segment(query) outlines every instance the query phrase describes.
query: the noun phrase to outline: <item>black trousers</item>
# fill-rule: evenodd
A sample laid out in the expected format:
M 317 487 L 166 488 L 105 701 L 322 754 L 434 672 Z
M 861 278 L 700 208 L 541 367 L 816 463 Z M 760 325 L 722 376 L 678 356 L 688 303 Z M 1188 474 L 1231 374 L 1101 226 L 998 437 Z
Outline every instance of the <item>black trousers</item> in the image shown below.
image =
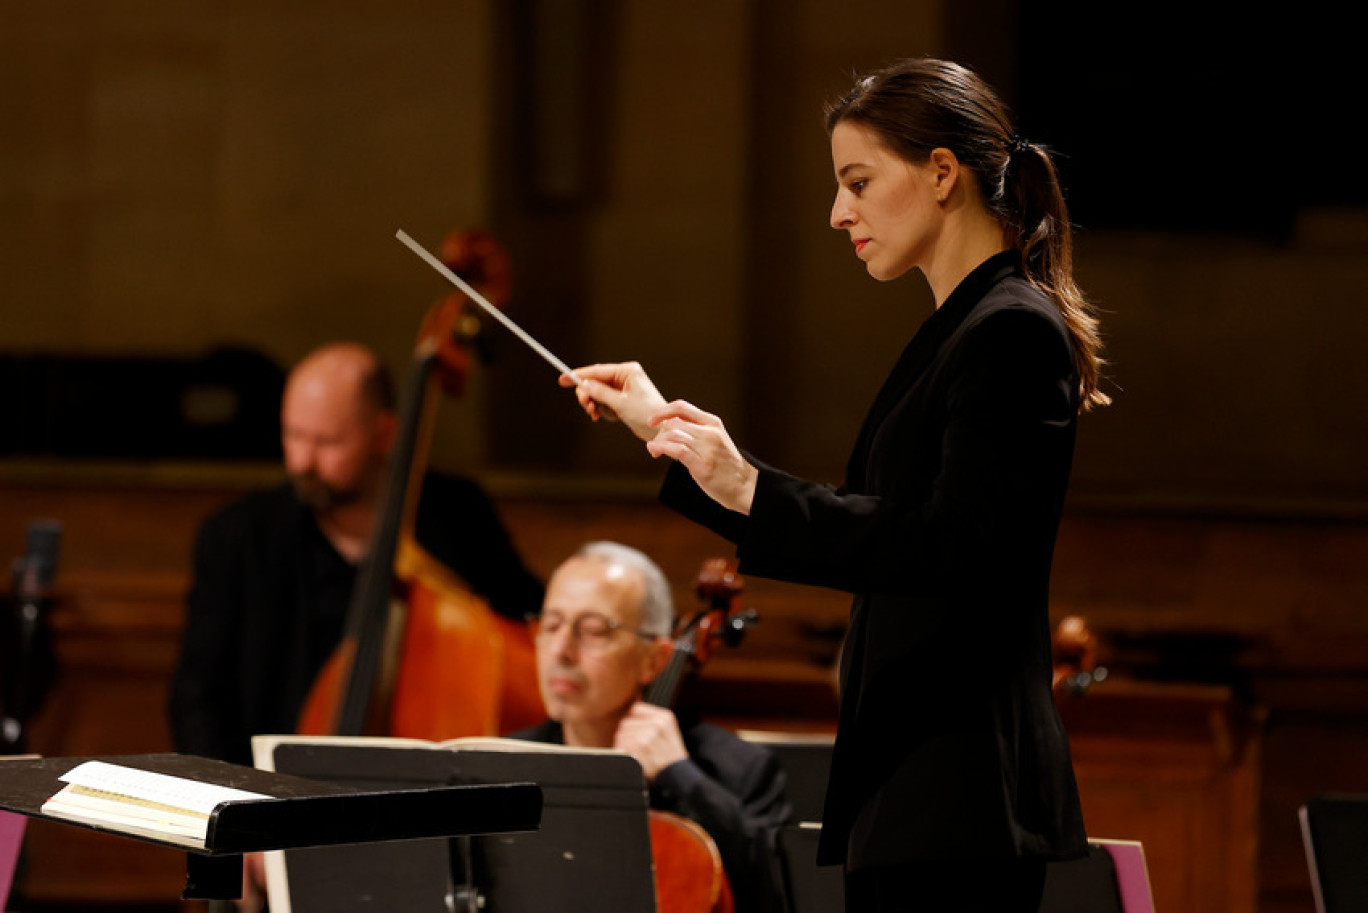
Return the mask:
M 925 862 L 847 872 L 845 878 L 845 913 L 1038 913 L 1044 889 L 1046 861 L 1038 859 L 994 859 L 990 860 L 956 860 Z

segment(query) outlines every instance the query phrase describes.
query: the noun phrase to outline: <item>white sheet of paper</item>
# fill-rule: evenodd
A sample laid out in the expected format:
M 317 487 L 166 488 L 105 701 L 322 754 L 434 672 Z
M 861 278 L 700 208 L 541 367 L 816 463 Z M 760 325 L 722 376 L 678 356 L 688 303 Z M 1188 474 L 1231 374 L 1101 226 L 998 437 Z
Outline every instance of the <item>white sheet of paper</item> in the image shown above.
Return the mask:
M 223 801 L 270 798 L 263 794 L 96 761 L 89 761 L 81 764 L 59 778 L 65 782 L 202 813 L 209 814 Z

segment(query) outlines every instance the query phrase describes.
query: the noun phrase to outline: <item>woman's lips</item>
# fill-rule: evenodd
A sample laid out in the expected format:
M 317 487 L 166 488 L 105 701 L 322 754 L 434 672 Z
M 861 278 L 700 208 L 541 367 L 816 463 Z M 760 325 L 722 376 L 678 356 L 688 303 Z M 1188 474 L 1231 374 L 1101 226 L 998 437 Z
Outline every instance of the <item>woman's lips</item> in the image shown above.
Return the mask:
M 869 239 L 861 239 L 854 241 L 855 251 L 857 256 L 861 254 L 866 245 L 869 243 Z

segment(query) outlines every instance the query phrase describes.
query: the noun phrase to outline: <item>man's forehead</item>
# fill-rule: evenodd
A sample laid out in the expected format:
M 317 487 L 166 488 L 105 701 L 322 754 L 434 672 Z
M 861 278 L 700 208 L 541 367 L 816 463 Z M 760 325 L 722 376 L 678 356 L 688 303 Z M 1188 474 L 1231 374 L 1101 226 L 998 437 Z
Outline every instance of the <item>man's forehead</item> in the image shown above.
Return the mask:
M 355 387 L 346 383 L 336 384 L 321 376 L 314 375 L 304 377 L 286 386 L 281 405 L 282 420 L 290 425 L 332 430 L 338 432 L 360 428 L 365 422 L 364 408 L 360 396 Z
M 555 572 L 547 588 L 545 611 L 555 611 L 570 615 L 596 610 L 617 620 L 623 620 L 637 613 L 641 592 L 641 585 L 636 572 L 620 564 L 577 557 L 567 561 Z

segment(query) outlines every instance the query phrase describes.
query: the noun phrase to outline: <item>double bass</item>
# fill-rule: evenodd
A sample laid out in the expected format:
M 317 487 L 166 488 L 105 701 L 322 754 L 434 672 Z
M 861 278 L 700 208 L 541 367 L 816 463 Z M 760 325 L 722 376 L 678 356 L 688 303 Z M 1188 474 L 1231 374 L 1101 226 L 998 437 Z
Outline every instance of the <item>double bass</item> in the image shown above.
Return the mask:
M 651 809 L 649 823 L 655 867 L 657 906 L 660 913 L 732 913 L 735 905 L 716 844 L 701 826 L 677 814 Z M 642 700 L 655 706 L 672 707 L 686 674 L 699 668 L 708 659 L 713 645 L 719 641 L 731 647 L 739 644 L 747 628 L 756 621 L 756 610 L 736 611 L 735 607 L 744 583 L 733 562 L 718 558 L 705 561 L 695 583 L 695 592 L 705 606 L 687 619 L 676 633 L 673 652 L 665 668 L 647 688 Z
M 398 431 L 384 482 L 376 528 L 349 604 L 344 637 L 315 682 L 301 714 L 298 730 L 305 735 L 389 735 L 437 740 L 478 735 L 496 735 L 539 722 L 546 716 L 538 688 L 531 626 L 498 615 L 453 572 L 421 547 L 413 530 L 439 394 L 462 395 L 480 320 L 462 294 L 453 293 L 429 311 L 420 329 L 401 398 Z M 441 250 L 442 259 L 492 302 L 502 306 L 510 292 L 508 258 L 490 236 L 470 230 L 449 235 Z

